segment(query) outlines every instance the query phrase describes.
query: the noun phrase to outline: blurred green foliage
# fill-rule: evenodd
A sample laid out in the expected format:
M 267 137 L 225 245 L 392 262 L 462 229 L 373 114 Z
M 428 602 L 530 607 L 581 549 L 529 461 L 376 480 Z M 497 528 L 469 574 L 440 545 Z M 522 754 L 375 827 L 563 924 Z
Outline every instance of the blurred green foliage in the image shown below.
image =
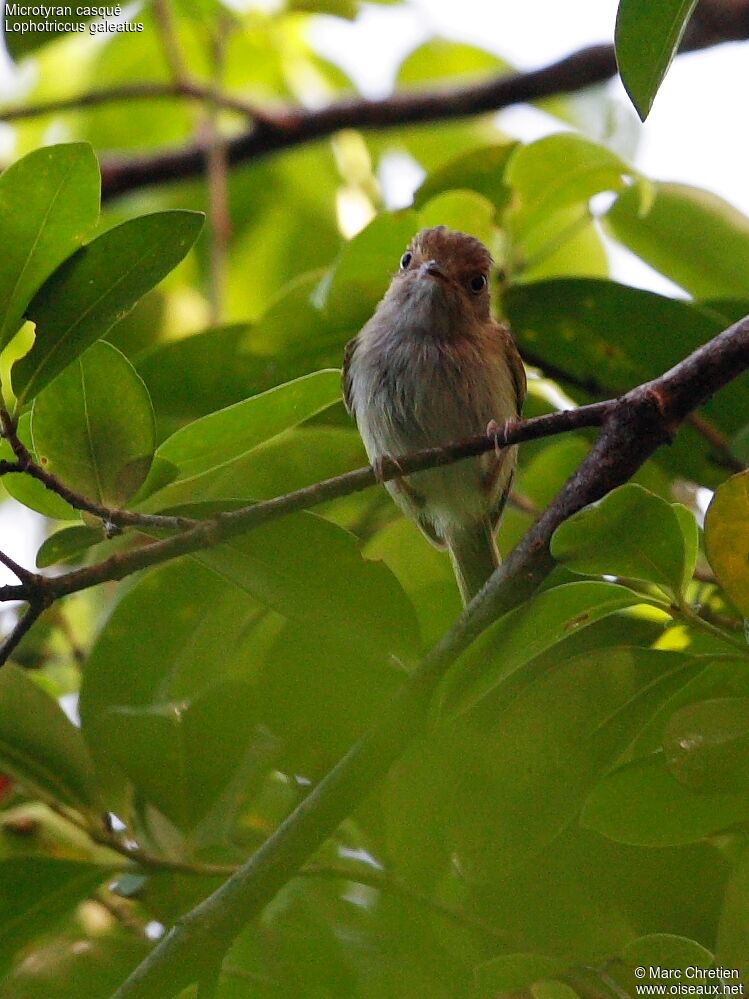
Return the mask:
M 167 144 L 230 137 L 247 127 L 241 111 L 171 96 L 77 106 L 13 122 L 18 159 L 0 177 L 0 339 L 4 397 L 35 460 L 96 502 L 199 516 L 269 498 L 364 465 L 364 450 L 340 403 L 339 370 L 345 344 L 371 314 L 414 230 L 439 221 L 472 232 L 492 246 L 496 314 L 510 320 L 529 369 L 528 417 L 618 394 L 659 374 L 748 310 L 749 221 L 705 191 L 645 179 L 597 134 L 612 107 L 602 91 L 586 106 L 572 98 L 544 102 L 545 110 L 578 127 L 525 145 L 510 139 L 494 117 L 342 134 L 198 178 L 151 185 L 99 208 L 99 169 L 118 150 L 146 155 Z M 456 663 L 440 687 L 429 727 L 363 804 L 235 942 L 218 980 L 219 999 L 388 999 L 634 995 L 636 965 L 749 968 L 749 783 L 749 691 L 743 616 L 749 612 L 747 472 L 731 477 L 749 439 L 747 379 L 732 382 L 625 486 L 559 528 L 552 549 L 559 566 L 536 597 L 495 622 Z M 237 864 L 263 841 L 378 715 L 403 678 L 455 619 L 460 607 L 448 560 L 402 519 L 382 489 L 369 489 L 262 526 L 245 535 L 55 605 L 31 628 L 0 678 L 0 998 L 105 999 L 143 957 L 156 935 L 221 883 L 220 865 Z M 193 81 L 251 103 L 317 105 L 355 92 L 345 73 L 314 50 L 307 30 L 315 14 L 355 19 L 359 0 L 291 0 L 274 14 L 182 0 L 171 5 L 173 40 Z M 45 34 L 11 43 L 12 55 L 35 65 L 22 105 L 140 82 L 168 83 L 172 69 L 157 10 L 148 5 L 135 15 L 145 31 L 106 38 Z M 37 565 L 64 571 L 143 545 L 157 535 L 144 529 L 113 536 L 27 475 L 7 475 L 6 496 L 46 517 Z M 587 453 L 593 435 L 584 433 L 526 443 L 499 543 L 508 552 Z M 435 37 L 407 55 L 396 76 L 400 89 L 474 82 L 509 67 L 489 51 Z M 681 287 L 679 299 L 627 287 L 610 279 L 607 254 L 613 239 Z M 640 73 L 631 85 L 646 109 L 672 52 L 673 18 L 658 50 L 638 52 L 623 17 L 618 45 Z M 411 204 L 393 208 L 392 173 L 405 163 L 416 180 Z M 717 490 L 701 534 L 705 490 Z

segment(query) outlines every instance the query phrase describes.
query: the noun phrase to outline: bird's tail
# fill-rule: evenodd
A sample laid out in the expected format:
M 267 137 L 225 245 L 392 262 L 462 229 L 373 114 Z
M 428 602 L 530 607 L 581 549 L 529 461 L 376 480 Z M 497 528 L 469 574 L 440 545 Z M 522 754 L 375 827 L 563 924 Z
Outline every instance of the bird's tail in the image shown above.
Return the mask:
M 455 529 L 445 538 L 448 547 L 456 579 L 465 606 L 479 591 L 499 564 L 499 556 L 489 518 Z

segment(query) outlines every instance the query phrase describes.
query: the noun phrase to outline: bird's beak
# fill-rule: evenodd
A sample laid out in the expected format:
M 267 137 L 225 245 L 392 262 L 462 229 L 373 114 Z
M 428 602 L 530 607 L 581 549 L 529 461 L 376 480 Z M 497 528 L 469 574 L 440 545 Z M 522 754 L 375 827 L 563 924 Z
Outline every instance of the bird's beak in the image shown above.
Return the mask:
M 445 276 L 444 272 L 435 260 L 430 260 L 422 263 L 419 268 L 420 275 L 429 276 L 439 278 L 444 278 Z

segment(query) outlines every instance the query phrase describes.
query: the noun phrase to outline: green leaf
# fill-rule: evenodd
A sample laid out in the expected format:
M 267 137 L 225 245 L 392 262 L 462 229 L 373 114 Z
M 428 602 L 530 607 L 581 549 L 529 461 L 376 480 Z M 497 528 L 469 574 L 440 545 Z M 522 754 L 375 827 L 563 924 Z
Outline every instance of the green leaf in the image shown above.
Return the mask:
M 438 837 L 468 884 L 493 883 L 526 865 L 566 829 L 595 785 L 624 752 L 642 726 L 698 669 L 692 657 L 649 649 L 616 647 L 602 634 L 598 646 L 575 655 L 568 643 L 537 659 L 506 689 L 499 689 L 472 710 L 437 729 L 397 768 L 393 783 L 397 789 L 399 770 L 407 776 L 400 784 L 400 794 L 390 805 L 389 816 L 398 829 L 396 837 L 407 837 L 439 816 Z M 429 785 L 429 794 L 439 796 L 428 815 L 420 811 L 422 781 Z M 405 800 L 412 793 L 414 804 Z
M 714 965 L 714 955 L 694 939 L 669 933 L 655 933 L 637 938 L 625 946 L 620 955 L 625 968 L 617 961 L 612 963 L 613 976 L 629 995 L 645 994 L 645 990 L 661 988 L 664 979 L 676 980 L 695 990 L 694 994 L 706 994 L 716 979 L 700 977 L 699 971 L 712 969 Z
M 20 401 L 30 400 L 70 363 L 121 319 L 145 293 L 153 287 L 182 260 L 196 239 L 203 221 L 203 214 L 184 211 L 167 211 L 133 219 L 106 232 L 68 258 L 41 287 L 28 307 L 27 317 L 36 324 L 36 340 L 31 350 L 13 369 L 14 390 Z
M 724 967 L 735 969 L 743 981 L 749 973 L 749 851 L 745 848 L 730 874 L 726 889 L 718 926 L 716 949 L 719 963 Z
M 10 166 L 0 177 L 0 239 L 4 248 L 0 261 L 0 350 L 10 340 L 17 330 L 29 301 L 43 282 L 82 242 L 97 221 L 99 210 L 99 170 L 93 151 L 87 143 L 75 143 L 46 147 L 36 150 Z
M 80 513 L 55 493 L 48 489 L 39 481 L 24 473 L 16 473 L 4 476 L 3 485 L 9 495 L 24 505 L 53 520 L 80 520 Z M 31 433 L 31 412 L 26 412 L 19 418 L 17 431 L 19 438 L 29 451 L 35 458 Z M 3 439 L 0 442 L 0 457 L 9 460 L 14 460 L 14 455 L 7 441 Z
M 97 865 L 66 860 L 35 858 L 14 858 L 10 860 L 0 860 L 0 969 L 6 971 L 21 950 L 30 942 L 54 927 L 65 914 L 70 912 L 90 895 L 107 877 L 107 869 Z
M 392 214 L 381 214 L 344 246 L 330 273 L 324 278 L 319 290 L 319 299 L 328 322 L 337 328 L 349 330 L 353 336 L 369 317 L 388 286 L 393 273 L 397 270 L 400 258 L 419 226 L 416 214 L 412 211 L 403 211 Z
M 190 482 L 191 499 L 207 498 L 206 490 L 217 473 L 225 473 L 231 462 L 243 460 L 258 446 L 326 409 L 341 398 L 340 371 L 333 369 L 314 372 L 208 415 L 185 426 L 170 437 L 157 449 L 152 470 L 142 492 L 145 497 L 160 489 L 157 499 L 151 502 L 163 506 L 174 502 L 173 490 L 162 488 L 168 485 Z M 179 502 L 185 502 L 185 488 L 179 491 Z
M 5 29 L 4 38 L 10 54 L 14 59 L 18 60 L 36 51 L 40 48 L 61 37 L 71 38 L 71 31 L 77 34 L 81 29 L 77 26 L 93 20 L 91 16 L 80 16 L 75 8 L 66 13 L 60 4 L 61 14 L 54 13 L 54 29 L 51 19 L 46 13 L 18 14 L 5 13 L 4 20 Z M 64 24 L 71 26 L 67 28 L 57 27 Z M 30 24 L 34 25 L 37 30 L 29 29 Z
M 705 549 L 708 560 L 716 576 L 732 601 L 745 617 L 749 617 L 749 517 L 749 472 L 742 472 L 732 477 L 715 491 L 705 518 Z
M 615 34 L 616 57 L 621 79 L 642 121 L 646 119 L 658 90 L 676 52 L 697 0 L 620 0 L 617 15 Z
M 488 73 L 495 73 L 512 68 L 507 62 L 491 52 L 469 44 L 436 37 L 428 40 L 413 50 L 405 58 L 398 69 L 397 82 L 400 86 L 420 85 L 429 81 L 450 79 L 464 81 L 485 79 Z
M 39 568 L 46 568 L 61 562 L 71 561 L 97 543 L 103 540 L 104 536 L 102 529 L 91 528 L 84 525 L 77 525 L 65 528 L 50 535 L 42 544 L 37 552 L 35 565 Z
M 362 559 L 358 540 L 346 531 L 315 514 L 302 512 L 263 525 L 242 536 L 196 553 L 192 557 L 243 589 L 263 604 L 294 620 L 300 620 L 326 632 L 352 631 L 361 640 L 377 643 L 386 659 L 389 652 L 407 658 L 416 654 L 419 642 L 413 608 L 393 575 L 384 564 Z
M 646 598 L 614 583 L 590 581 L 565 584 L 543 591 L 524 604 L 505 615 L 489 628 L 449 672 L 444 683 L 443 703 L 450 712 L 465 712 L 497 688 L 526 663 L 575 632 L 617 611 L 648 602 Z
M 37 793 L 43 797 L 75 808 L 94 809 L 99 805 L 96 776 L 92 762 L 79 731 L 67 718 L 58 704 L 21 670 L 12 665 L 6 665 L 0 673 L 0 769 L 10 774 L 32 794 Z
M 579 994 L 568 985 L 561 981 L 549 980 L 543 980 L 533 984 L 530 988 L 532 999 L 579 999 Z
M 145 479 L 152 460 L 155 443 L 154 415 L 146 387 L 125 356 L 109 343 L 102 341 L 94 344 L 52 381 L 35 399 L 32 412 L 31 428 L 35 451 L 41 464 L 70 488 L 101 504 L 119 507 L 136 492 Z
M 229 682 L 217 685 L 203 695 L 180 702 L 161 703 L 143 708 L 120 706 L 109 709 L 102 720 L 110 731 L 112 759 L 130 779 L 137 791 L 180 828 L 186 830 L 194 828 L 207 814 L 243 760 L 255 729 L 250 723 L 253 713 L 253 690 L 245 683 Z
M 663 745 L 668 769 L 675 778 L 692 790 L 706 792 L 722 791 L 731 793 L 749 791 L 749 697 L 736 698 L 719 698 L 687 705 L 674 712 L 664 730 Z
M 624 576 L 653 583 L 677 597 L 682 595 L 684 587 L 692 579 L 697 553 L 697 526 L 693 516 L 685 509 L 686 517 L 676 514 L 676 507 L 638 485 L 629 483 L 612 491 L 600 501 L 574 514 L 557 529 L 551 541 L 551 552 L 554 558 L 576 573 Z
M 505 170 L 509 158 L 517 147 L 517 143 L 509 142 L 470 150 L 449 161 L 430 173 L 414 194 L 414 208 L 420 208 L 437 195 L 456 189 L 467 189 L 482 195 L 493 204 L 497 211 L 503 210 L 512 194 L 504 180 Z
M 565 972 L 568 967 L 568 962 L 560 958 L 530 953 L 503 954 L 477 966 L 474 970 L 474 987 L 471 999 L 494 999 L 501 994 L 521 991 L 542 980 L 552 978 Z
M 494 225 L 495 209 L 493 203 L 482 195 L 470 190 L 451 190 L 437 195 L 423 205 L 419 212 L 419 229 L 440 225 L 445 225 L 455 230 L 468 233 L 479 239 L 486 245 L 491 246 L 494 241 Z
M 505 295 L 503 303 L 525 361 L 543 369 L 547 366 L 561 386 L 579 401 L 615 396 L 662 374 L 723 329 L 726 321 L 709 309 L 609 281 L 583 279 L 548 280 L 513 286 Z M 691 426 L 682 426 L 671 447 L 658 450 L 655 460 L 679 476 L 713 487 L 726 477 L 721 457 L 715 455 L 709 442 Z M 729 438 L 749 420 L 749 383 L 737 378 L 705 405 L 700 412 Z
M 249 676 L 257 667 L 256 627 L 259 622 L 258 605 L 249 599 L 247 594 L 193 560 L 182 560 L 159 567 L 138 580 L 120 600 L 95 641 L 82 678 L 79 705 L 83 734 L 97 762 L 112 807 L 124 807 L 124 774 L 113 758 L 111 711 L 125 708 L 136 711 L 161 705 L 189 703 L 209 693 L 213 687 L 235 677 Z M 248 732 L 254 723 L 249 711 L 245 719 Z M 129 731 L 135 733 L 135 720 Z M 175 781 L 180 774 L 171 773 Z
M 520 238 L 536 226 L 547 227 L 549 218 L 573 205 L 586 204 L 593 195 L 603 191 L 620 191 L 625 185 L 625 177 L 632 176 L 632 169 L 605 146 L 598 145 L 576 134 L 564 133 L 548 136 L 530 144 L 519 146 L 510 159 L 506 171 L 506 182 L 517 194 L 519 203 L 511 218 L 512 228 Z
M 658 933 L 637 938 L 628 944 L 622 951 L 621 957 L 632 965 L 651 965 L 663 968 L 685 971 L 689 968 L 710 968 L 714 962 L 713 954 L 704 947 L 692 939 L 667 933 Z
M 655 182 L 653 201 L 644 210 L 636 189 L 627 190 L 619 196 L 603 219 L 604 227 L 611 236 L 696 298 L 746 297 L 749 293 L 749 218 L 712 192 L 680 184 Z
M 667 771 L 663 754 L 655 754 L 625 765 L 604 778 L 586 801 L 581 818 L 582 824 L 617 842 L 639 846 L 655 847 L 672 846 L 695 842 L 738 823 L 749 821 L 749 795 L 721 793 L 700 794 L 686 788 Z

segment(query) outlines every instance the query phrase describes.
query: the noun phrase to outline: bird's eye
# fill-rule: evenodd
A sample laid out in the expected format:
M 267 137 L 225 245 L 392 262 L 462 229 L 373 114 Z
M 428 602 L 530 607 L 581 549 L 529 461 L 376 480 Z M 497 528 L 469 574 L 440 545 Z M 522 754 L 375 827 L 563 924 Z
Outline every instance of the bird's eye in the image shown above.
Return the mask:
M 412 260 L 412 253 L 407 251 L 403 255 L 400 261 L 400 266 L 401 270 L 406 270 L 409 266 Z
M 472 293 L 477 294 L 481 293 L 487 285 L 487 279 L 485 274 L 479 274 L 471 278 L 469 282 L 469 286 Z

